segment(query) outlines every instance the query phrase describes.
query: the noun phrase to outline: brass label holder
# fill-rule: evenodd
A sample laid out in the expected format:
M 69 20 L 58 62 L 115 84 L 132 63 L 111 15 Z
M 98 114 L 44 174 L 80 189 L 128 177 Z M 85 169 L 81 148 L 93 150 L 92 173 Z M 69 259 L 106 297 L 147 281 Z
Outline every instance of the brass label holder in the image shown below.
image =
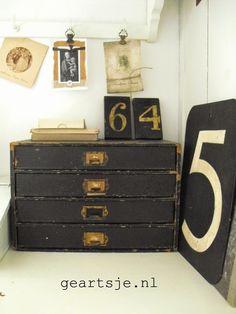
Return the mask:
M 105 166 L 108 161 L 108 156 L 106 152 L 100 151 L 94 151 L 90 152 L 85 152 L 84 155 L 83 160 L 84 158 L 84 165 L 87 166 Z
M 106 193 L 109 187 L 107 179 L 84 179 L 83 185 L 83 189 L 87 196 L 97 196 L 106 195 Z
M 102 220 L 106 217 L 107 217 L 109 213 L 107 207 L 108 206 L 94 206 L 90 205 L 92 206 L 83 206 L 81 210 L 81 214 L 84 220 Z
M 83 236 L 83 240 L 84 246 L 95 247 L 102 246 L 106 246 L 108 242 L 108 237 L 105 233 L 101 232 L 84 232 Z

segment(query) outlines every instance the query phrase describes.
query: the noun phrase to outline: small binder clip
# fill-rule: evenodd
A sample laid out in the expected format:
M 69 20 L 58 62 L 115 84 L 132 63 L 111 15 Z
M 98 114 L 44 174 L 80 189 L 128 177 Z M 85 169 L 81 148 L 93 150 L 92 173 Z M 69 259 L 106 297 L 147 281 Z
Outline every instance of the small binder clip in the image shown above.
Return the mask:
M 75 33 L 72 28 L 70 28 L 66 30 L 65 34 L 67 38 L 67 42 L 70 43 L 74 43 L 74 40 L 73 39 L 75 35 Z
M 120 42 L 118 42 L 122 45 L 123 45 L 127 44 L 126 39 L 128 37 L 128 33 L 126 29 L 121 29 L 120 33 L 119 31 Z
M 73 45 L 74 41 L 73 39 L 75 35 L 75 33 L 72 28 L 70 28 L 66 30 L 65 34 L 67 38 L 67 42 L 70 48 L 71 51 L 73 49 Z

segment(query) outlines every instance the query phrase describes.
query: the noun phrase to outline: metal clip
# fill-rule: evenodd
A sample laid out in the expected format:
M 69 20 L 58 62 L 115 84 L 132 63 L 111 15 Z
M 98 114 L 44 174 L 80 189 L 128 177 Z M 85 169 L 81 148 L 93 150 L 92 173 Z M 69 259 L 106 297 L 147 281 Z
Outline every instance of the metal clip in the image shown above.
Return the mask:
M 73 39 L 75 35 L 75 33 L 72 28 L 70 28 L 66 30 L 65 34 L 67 38 L 67 42 L 70 49 L 71 51 L 73 48 L 74 41 Z M 67 85 L 69 86 L 68 83 Z
M 122 45 L 123 45 L 127 44 L 126 39 L 128 37 L 128 33 L 126 29 L 121 29 L 120 33 L 119 31 L 120 42 L 118 42 Z
M 70 28 L 66 30 L 65 34 L 67 38 L 67 42 L 70 43 L 74 43 L 74 40 L 73 39 L 75 35 L 75 33 L 72 28 Z

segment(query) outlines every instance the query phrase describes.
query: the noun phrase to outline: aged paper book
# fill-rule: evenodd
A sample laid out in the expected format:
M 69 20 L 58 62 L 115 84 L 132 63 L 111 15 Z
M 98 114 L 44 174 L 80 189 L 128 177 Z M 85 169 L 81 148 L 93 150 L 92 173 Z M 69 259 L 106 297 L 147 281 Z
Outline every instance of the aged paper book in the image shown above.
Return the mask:
M 81 118 L 80 119 L 72 120 L 54 119 L 39 119 L 38 124 L 38 128 L 74 128 L 85 129 L 85 119 Z
M 33 128 L 35 129 L 31 129 L 31 139 L 35 141 L 90 141 L 97 140 L 99 131 L 98 129 L 93 129 L 63 128 Z

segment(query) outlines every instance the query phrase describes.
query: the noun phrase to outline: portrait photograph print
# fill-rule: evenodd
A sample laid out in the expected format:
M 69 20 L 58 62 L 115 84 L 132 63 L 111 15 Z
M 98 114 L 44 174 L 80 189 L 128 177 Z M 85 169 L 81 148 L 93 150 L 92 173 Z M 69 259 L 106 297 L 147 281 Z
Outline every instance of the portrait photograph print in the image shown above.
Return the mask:
M 86 88 L 87 84 L 86 61 L 86 48 L 85 41 L 74 41 L 73 46 L 69 46 L 67 42 L 63 41 L 59 42 L 55 42 L 53 50 L 54 50 L 54 87 L 57 88 Z
M 69 51 L 62 49 L 59 54 L 59 58 L 60 58 L 59 62 L 60 66 L 60 77 L 59 81 L 62 82 L 78 82 L 80 81 L 79 70 L 79 57 L 80 51 Z

